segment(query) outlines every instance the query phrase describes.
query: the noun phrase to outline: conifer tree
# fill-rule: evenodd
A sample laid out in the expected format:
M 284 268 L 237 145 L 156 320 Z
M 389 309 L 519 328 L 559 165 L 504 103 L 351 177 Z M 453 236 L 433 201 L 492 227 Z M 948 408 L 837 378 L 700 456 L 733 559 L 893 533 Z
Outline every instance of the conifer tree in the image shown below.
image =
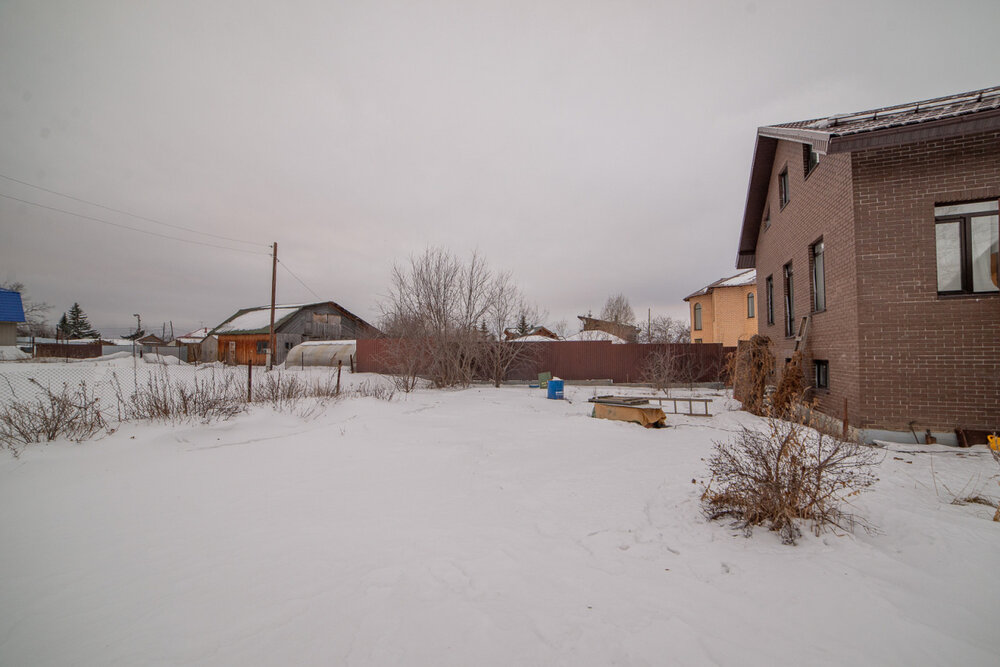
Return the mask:
M 526 315 L 522 312 L 520 315 L 517 327 L 518 336 L 524 336 L 528 334 L 531 329 L 526 319 Z
M 75 302 L 68 312 L 67 324 L 69 329 L 69 338 L 73 339 L 90 338 L 100 338 L 100 332 L 92 328 L 87 317 L 77 302 Z
M 68 321 L 66 313 L 64 312 L 61 317 L 57 325 L 57 333 L 59 337 L 64 338 L 70 338 L 71 330 Z

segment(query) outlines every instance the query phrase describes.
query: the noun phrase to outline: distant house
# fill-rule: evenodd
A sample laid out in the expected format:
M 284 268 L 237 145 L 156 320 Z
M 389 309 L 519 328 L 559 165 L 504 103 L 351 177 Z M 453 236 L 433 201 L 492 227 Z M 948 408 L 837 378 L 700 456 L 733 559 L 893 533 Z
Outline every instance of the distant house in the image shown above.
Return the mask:
M 287 354 L 294 346 L 306 341 L 333 340 L 355 340 L 361 338 L 373 338 L 379 334 L 379 330 L 333 301 L 305 304 L 281 305 L 275 306 L 274 325 L 276 348 L 273 363 L 278 364 L 283 363 Z M 270 305 L 240 310 L 206 335 L 218 339 L 218 359 L 229 363 L 262 365 L 266 363 L 269 340 Z
M 178 337 L 167 345 L 174 347 L 182 347 L 186 349 L 186 355 L 181 355 L 181 359 L 188 362 L 204 361 L 202 351 L 202 345 L 211 330 L 207 327 L 203 327 Z
M 558 340 L 560 336 L 543 326 L 531 327 L 524 335 L 520 334 L 516 328 L 509 328 L 504 330 L 504 338 L 508 341 L 529 336 L 549 339 Z
M 25 321 L 21 293 L 14 291 L 0 288 L 0 347 L 17 346 L 17 325 Z
M 631 325 L 613 322 L 585 316 L 578 316 L 582 323 L 583 331 L 602 331 L 617 337 L 629 343 L 635 343 L 640 332 L 639 328 Z
M 684 300 L 690 304 L 691 343 L 720 343 L 726 346 L 736 346 L 739 340 L 747 340 L 758 332 L 757 320 L 756 271 L 752 269 L 729 277 L 718 280 L 687 296 Z
M 760 332 L 773 340 L 779 368 L 797 347 L 803 352 L 805 376 L 822 411 L 838 417 L 846 411 L 852 425 L 907 435 L 931 430 L 941 442 L 956 440 L 954 429 L 990 431 L 1000 428 L 1000 285 L 998 278 L 998 244 L 1000 221 L 1000 87 L 856 113 L 758 128 L 736 266 L 756 269 L 761 313 Z

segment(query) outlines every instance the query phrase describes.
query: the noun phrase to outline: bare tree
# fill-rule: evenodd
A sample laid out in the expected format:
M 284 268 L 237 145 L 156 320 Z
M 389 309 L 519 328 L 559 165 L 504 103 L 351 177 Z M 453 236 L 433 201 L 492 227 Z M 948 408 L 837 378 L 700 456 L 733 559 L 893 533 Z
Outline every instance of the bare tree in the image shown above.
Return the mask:
M 490 377 L 497 385 L 522 351 L 501 344 L 504 329 L 515 325 L 518 314 L 532 312 L 508 273 L 495 273 L 477 252 L 464 262 L 443 248 L 428 248 L 423 254 L 410 257 L 408 264 L 395 266 L 387 300 L 383 304 L 382 329 L 393 338 L 404 339 L 406 343 L 395 346 L 393 363 L 402 373 L 426 375 L 437 387 L 466 386 L 477 376 Z
M 651 319 L 647 326 L 640 331 L 638 342 L 645 343 L 685 343 L 690 342 L 690 328 L 684 321 L 665 316 L 658 316 Z
M 624 295 L 619 293 L 615 295 L 609 296 L 602 310 L 600 319 L 618 324 L 630 325 L 634 323 L 635 319 L 635 314 L 628 300 Z

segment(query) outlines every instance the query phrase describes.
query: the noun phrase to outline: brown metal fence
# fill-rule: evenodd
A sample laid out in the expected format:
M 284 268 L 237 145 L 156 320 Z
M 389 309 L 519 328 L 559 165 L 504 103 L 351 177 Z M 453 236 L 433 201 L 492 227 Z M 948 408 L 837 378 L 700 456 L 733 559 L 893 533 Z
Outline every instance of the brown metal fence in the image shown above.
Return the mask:
M 660 352 L 667 352 L 683 370 L 684 377 L 678 380 L 693 382 L 714 382 L 722 380 L 726 357 L 736 349 L 718 344 L 614 344 L 602 341 L 562 341 L 556 342 L 511 343 L 526 346 L 524 360 L 508 372 L 506 380 L 535 380 L 540 372 L 551 372 L 554 376 L 567 380 L 610 380 L 616 383 L 643 382 L 643 370 L 650 355 Z M 357 372 L 391 373 L 387 360 L 392 357 L 392 351 L 400 342 L 392 339 L 357 340 Z
M 81 344 L 61 343 L 36 343 L 34 347 L 34 356 L 37 358 L 63 358 L 84 359 L 102 356 L 102 345 L 98 342 Z

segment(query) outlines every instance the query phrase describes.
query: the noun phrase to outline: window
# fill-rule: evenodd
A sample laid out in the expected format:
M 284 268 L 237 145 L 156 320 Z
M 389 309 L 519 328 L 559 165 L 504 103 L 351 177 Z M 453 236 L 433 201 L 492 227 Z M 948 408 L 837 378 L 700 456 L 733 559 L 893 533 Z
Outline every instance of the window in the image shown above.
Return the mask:
M 937 261 L 937 289 L 940 294 L 982 293 L 995 293 L 1000 291 L 998 280 L 998 239 L 1000 235 L 998 201 L 989 201 L 935 207 L 935 226 Z
M 819 155 L 810 144 L 803 144 L 803 151 L 804 173 L 807 178 L 819 163 Z
M 767 324 L 772 325 L 774 324 L 774 297 L 773 276 L 767 276 L 765 283 L 766 318 L 767 320 Z
M 702 330 L 702 304 L 694 304 L 694 330 L 698 331 Z
M 814 360 L 813 364 L 814 370 L 814 384 L 817 389 L 829 389 L 829 365 L 827 360 Z
M 795 331 L 794 301 L 794 289 L 792 264 L 788 263 L 783 267 L 784 285 L 785 325 L 785 333 L 786 337 L 790 337 L 794 335 Z
M 812 261 L 812 273 L 813 311 L 816 312 L 824 311 L 826 303 L 825 298 L 825 261 L 824 256 L 825 247 L 822 239 L 811 246 L 810 253 Z
M 703 341 L 703 339 L 699 338 L 695 339 L 694 338 L 694 343 L 697 344 L 701 344 Z
M 779 197 L 780 207 L 783 208 L 787 205 L 790 199 L 789 192 L 789 185 L 788 170 L 786 166 L 780 173 L 778 182 L 779 188 Z
M 267 341 L 257 341 L 256 346 L 256 350 L 257 354 L 266 354 L 267 348 Z
M 753 292 L 747 293 L 747 318 L 755 318 L 755 297 Z

